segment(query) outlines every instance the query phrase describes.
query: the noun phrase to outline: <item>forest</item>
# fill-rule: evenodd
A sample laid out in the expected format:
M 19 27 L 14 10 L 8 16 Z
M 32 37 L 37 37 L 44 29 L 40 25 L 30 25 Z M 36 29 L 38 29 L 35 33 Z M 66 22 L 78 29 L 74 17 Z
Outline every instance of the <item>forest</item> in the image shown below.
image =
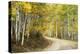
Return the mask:
M 9 16 L 10 16 L 9 20 L 11 23 L 11 28 L 8 28 L 12 31 L 10 32 L 11 36 L 11 50 L 12 48 L 11 52 L 23 52 L 38 51 L 42 51 L 42 49 L 46 49 L 48 45 L 49 47 L 51 44 L 56 45 L 54 42 L 54 40 L 55 40 L 59 41 L 58 45 L 59 43 L 60 45 L 60 40 L 64 41 L 62 42 L 64 43 L 68 42 L 70 44 L 72 43 L 74 45 L 73 43 L 75 42 L 75 47 L 69 48 L 70 49 L 77 48 L 78 36 L 78 7 L 77 5 L 61 4 L 46 3 L 30 2 L 24 2 L 16 1 L 12 1 L 8 3 L 10 4 L 9 8 Z M 57 48 L 54 46 L 52 46 L 56 48 L 53 49 L 55 49 Z

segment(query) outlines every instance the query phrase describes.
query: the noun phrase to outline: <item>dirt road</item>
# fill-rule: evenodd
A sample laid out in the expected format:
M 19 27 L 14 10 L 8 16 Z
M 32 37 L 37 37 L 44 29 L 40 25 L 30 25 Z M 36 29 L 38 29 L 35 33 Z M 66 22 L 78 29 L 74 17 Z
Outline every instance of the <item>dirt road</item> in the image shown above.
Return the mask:
M 74 49 L 78 48 L 78 43 L 74 41 L 66 40 L 58 39 L 54 38 L 50 38 L 44 37 L 47 39 L 51 40 L 52 42 L 53 43 L 43 50 L 47 51 L 60 50 L 61 50 Z

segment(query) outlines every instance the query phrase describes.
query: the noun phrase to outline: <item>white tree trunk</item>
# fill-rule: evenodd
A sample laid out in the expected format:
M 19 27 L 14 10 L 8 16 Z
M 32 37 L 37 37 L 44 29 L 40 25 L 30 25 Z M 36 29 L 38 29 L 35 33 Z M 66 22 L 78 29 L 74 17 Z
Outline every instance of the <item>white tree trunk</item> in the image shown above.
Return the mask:
M 62 26 L 61 28 L 61 38 L 63 38 L 63 36 L 62 33 L 63 35 L 62 30 Z
M 58 34 L 57 33 L 57 20 L 56 23 L 56 39 Z
M 16 14 L 16 31 L 15 29 L 16 33 L 15 32 L 16 35 L 16 41 L 18 41 L 18 32 L 19 24 L 18 26 L 19 20 L 19 8 L 17 6 L 16 11 L 17 9 Z
M 22 39 L 21 45 L 23 46 L 24 42 L 24 33 L 25 29 L 25 25 L 24 23 L 23 28 Z
M 20 39 L 20 34 L 21 24 L 21 20 L 19 16 L 19 23 L 18 34 L 18 42 Z
M 17 21 L 18 17 L 16 15 L 16 31 L 15 29 L 16 33 L 15 32 L 16 36 L 16 42 L 18 37 L 17 33 L 18 29 L 17 30 L 18 24 L 17 26 L 18 21 L 17 23 L 18 19 Z
M 24 42 L 24 38 L 25 30 L 26 22 L 26 18 L 24 18 L 23 27 L 22 38 L 21 44 L 23 47 Z M 24 17 L 25 17 L 25 16 L 24 15 Z

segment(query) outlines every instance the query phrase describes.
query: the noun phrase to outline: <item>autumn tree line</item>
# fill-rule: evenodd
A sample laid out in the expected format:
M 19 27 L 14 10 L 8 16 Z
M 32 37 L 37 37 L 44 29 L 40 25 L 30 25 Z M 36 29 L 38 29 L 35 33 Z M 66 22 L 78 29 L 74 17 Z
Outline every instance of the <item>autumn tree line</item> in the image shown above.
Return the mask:
M 9 9 L 9 16 L 11 16 L 11 18 L 9 18 L 11 22 L 11 39 L 15 38 L 16 42 L 16 43 L 20 41 L 21 40 L 20 44 L 23 45 L 24 43 L 24 39 L 26 35 L 27 39 L 25 40 L 28 40 L 32 31 L 32 33 L 36 32 L 40 32 L 43 36 L 47 36 L 52 38 L 56 38 L 70 40 L 77 41 L 78 39 L 78 12 L 77 14 L 78 10 L 78 6 L 76 5 L 59 4 L 43 3 L 27 2 L 21 2 L 13 1 L 8 3 L 12 4 L 11 5 L 11 7 Z

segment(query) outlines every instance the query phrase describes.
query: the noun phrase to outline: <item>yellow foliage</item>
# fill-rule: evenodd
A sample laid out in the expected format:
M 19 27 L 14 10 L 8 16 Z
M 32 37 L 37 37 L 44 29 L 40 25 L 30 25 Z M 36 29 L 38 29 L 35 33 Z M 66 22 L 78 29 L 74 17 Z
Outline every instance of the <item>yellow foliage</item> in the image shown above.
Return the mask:
M 32 7 L 30 3 L 24 3 L 24 7 L 23 7 L 26 13 L 27 12 L 31 12 Z

